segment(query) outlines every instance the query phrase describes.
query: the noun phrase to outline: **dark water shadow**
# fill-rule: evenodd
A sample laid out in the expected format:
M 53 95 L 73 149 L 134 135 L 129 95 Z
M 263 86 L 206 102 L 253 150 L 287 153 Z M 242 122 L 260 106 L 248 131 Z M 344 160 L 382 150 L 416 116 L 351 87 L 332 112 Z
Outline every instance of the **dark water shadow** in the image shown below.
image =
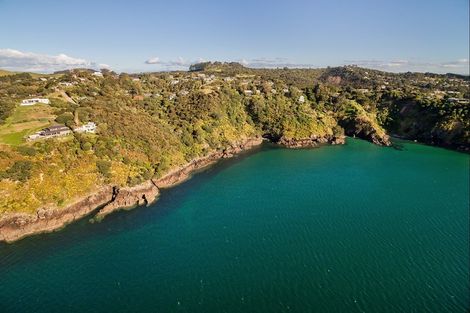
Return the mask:
M 400 151 L 404 151 L 405 149 L 404 145 L 401 143 L 396 142 L 392 142 L 392 146 L 391 147 L 396 150 Z

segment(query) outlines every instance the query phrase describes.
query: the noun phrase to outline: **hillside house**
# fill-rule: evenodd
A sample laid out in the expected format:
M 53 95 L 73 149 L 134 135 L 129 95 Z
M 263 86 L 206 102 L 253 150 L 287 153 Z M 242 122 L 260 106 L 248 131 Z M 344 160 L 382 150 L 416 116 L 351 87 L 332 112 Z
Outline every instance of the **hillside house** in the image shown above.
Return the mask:
M 50 100 L 46 98 L 30 98 L 32 99 L 28 99 L 22 100 L 22 101 L 20 105 L 23 106 L 29 106 L 37 104 L 37 103 L 50 104 Z
M 44 131 L 43 136 L 50 137 L 54 137 L 63 136 L 67 135 L 71 133 L 71 131 L 67 126 L 63 125 L 55 125 L 44 129 Z
M 71 133 L 71 131 L 67 126 L 61 125 L 55 125 L 43 129 L 27 137 L 28 140 L 44 139 L 58 137 L 65 136 Z
M 92 75 L 98 77 L 103 77 L 103 74 L 101 72 L 97 71 L 95 73 L 94 71 Z
M 73 86 L 73 83 L 69 82 L 59 82 L 59 85 L 67 87 Z
M 94 122 L 88 122 L 88 123 L 78 127 L 74 128 L 74 132 L 81 133 L 95 133 L 96 131 L 97 126 L 96 125 Z

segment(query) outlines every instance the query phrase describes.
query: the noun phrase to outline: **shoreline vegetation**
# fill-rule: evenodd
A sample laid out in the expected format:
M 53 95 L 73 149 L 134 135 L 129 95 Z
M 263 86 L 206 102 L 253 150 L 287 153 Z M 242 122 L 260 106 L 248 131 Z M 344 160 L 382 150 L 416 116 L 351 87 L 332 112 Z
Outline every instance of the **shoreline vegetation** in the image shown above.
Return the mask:
M 221 159 L 231 158 L 242 152 L 247 151 L 260 145 L 268 139 L 260 137 L 253 137 L 222 150 L 213 152 L 206 156 L 195 159 L 180 167 L 173 169 L 159 179 L 151 179 L 141 184 L 131 187 L 106 186 L 91 194 L 77 199 L 70 205 L 64 208 L 39 209 L 35 214 L 15 213 L 5 215 L 0 218 L 0 242 L 12 243 L 29 236 L 62 230 L 67 225 L 90 215 L 90 222 L 100 221 L 108 215 L 116 211 L 136 208 L 140 206 L 148 206 L 157 201 L 161 189 L 173 187 L 190 179 L 195 172 L 212 165 Z M 339 137 L 326 136 L 278 142 L 278 144 L 287 148 L 312 148 L 327 144 L 332 145 L 345 144 L 345 136 Z
M 175 169 L 158 179 L 151 179 L 137 186 L 121 188 L 114 186 L 107 186 L 96 192 L 75 201 L 71 205 L 61 209 L 54 208 L 38 210 L 36 214 L 16 213 L 5 215 L 0 218 L 0 241 L 10 243 L 32 235 L 56 231 L 77 220 L 97 212 L 92 218 L 95 221 L 99 221 L 109 214 L 116 211 L 151 204 L 157 201 L 160 188 L 170 188 L 183 182 L 190 178 L 195 171 L 202 169 L 216 162 L 220 159 L 233 157 L 238 153 L 260 145 L 263 141 L 261 137 L 252 138 L 223 150 L 214 152 L 204 157 L 195 159 L 183 166 Z
M 0 203 L 0 241 L 11 242 L 34 234 L 55 231 L 85 216 L 90 216 L 92 221 L 98 221 L 116 210 L 151 204 L 158 199 L 160 189 L 168 188 L 189 178 L 194 171 L 258 145 L 264 140 L 289 148 L 313 147 L 325 144 L 344 144 L 346 136 L 357 137 L 382 146 L 392 146 L 390 136 L 448 148 L 469 153 L 469 132 L 468 76 L 408 73 L 394 74 L 351 66 L 321 69 L 249 69 L 235 63 L 200 63 L 187 72 L 129 74 L 79 69 L 47 75 L 32 76 L 26 73 L 14 73 L 0 77 Z M 20 105 L 21 101 L 32 97 L 51 100 L 49 104 Z M 87 132 L 83 125 L 94 125 Z

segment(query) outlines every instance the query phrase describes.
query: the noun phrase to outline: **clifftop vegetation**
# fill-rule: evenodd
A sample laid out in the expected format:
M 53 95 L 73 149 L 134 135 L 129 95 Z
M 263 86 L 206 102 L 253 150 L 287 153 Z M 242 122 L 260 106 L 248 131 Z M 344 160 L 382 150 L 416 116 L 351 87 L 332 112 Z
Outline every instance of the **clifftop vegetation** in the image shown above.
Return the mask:
M 274 141 L 286 142 L 311 138 L 337 138 L 345 134 L 358 136 L 379 144 L 388 144 L 388 135 L 395 135 L 424 142 L 469 151 L 470 126 L 468 77 L 417 73 L 393 74 L 351 66 L 321 69 L 249 69 L 239 64 L 214 62 L 195 65 L 187 72 L 128 74 L 103 71 L 101 77 L 88 70 L 75 70 L 47 75 L 32 75 L 25 73 L 2 73 L 0 79 L 0 214 L 11 212 L 33 212 L 44 206 L 63 207 L 74 199 L 91 193 L 101 186 L 108 184 L 120 186 L 134 185 L 154 177 L 160 177 L 169 171 L 190 161 L 254 136 L 264 136 Z M 65 137 L 27 142 L 25 137 L 53 123 L 74 127 L 90 121 L 94 122 L 99 126 L 96 134 L 73 133 Z M 31 97 L 45 97 L 51 100 L 51 105 L 40 104 L 29 107 L 19 107 L 21 100 Z

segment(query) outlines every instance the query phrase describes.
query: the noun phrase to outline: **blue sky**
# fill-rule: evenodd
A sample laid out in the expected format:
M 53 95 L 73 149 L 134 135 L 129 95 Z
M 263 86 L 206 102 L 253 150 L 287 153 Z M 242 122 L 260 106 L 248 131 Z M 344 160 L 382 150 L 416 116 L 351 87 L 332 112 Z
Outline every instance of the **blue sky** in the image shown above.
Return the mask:
M 301 66 L 317 67 L 351 64 L 391 71 L 420 71 L 468 73 L 469 43 L 469 0 L 387 0 L 362 0 L 352 1 L 340 0 L 238 1 L 208 0 L 186 1 L 118 1 L 81 0 L 77 1 L 48 1 L 0 0 L 0 68 L 15 70 L 50 71 L 79 66 L 97 67 L 108 66 L 115 71 L 150 71 L 187 68 L 189 64 L 201 60 L 238 61 L 253 67 Z

